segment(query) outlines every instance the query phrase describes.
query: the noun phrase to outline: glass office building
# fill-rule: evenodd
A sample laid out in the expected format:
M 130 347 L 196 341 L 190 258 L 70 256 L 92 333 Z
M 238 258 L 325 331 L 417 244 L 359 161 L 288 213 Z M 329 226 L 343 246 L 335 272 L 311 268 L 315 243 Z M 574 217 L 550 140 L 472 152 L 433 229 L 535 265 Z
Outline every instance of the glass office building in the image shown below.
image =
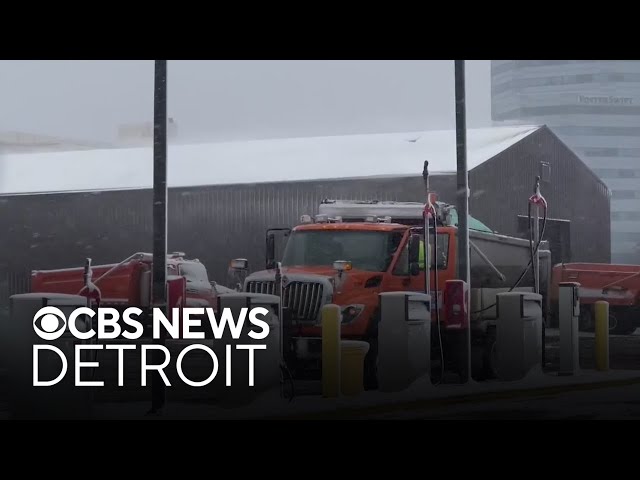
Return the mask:
M 612 262 L 627 263 L 640 263 L 640 61 L 622 60 L 493 60 L 491 68 L 492 119 L 498 124 L 505 122 L 512 123 L 545 124 L 582 158 L 585 163 L 605 182 L 611 191 L 611 228 Z

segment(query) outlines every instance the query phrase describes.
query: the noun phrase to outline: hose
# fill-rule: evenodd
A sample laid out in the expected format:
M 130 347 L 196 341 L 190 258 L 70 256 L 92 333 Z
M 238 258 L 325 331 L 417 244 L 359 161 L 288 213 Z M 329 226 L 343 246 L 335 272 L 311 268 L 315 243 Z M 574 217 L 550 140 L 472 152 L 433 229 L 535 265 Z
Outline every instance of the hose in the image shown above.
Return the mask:
M 285 361 L 283 361 L 280 366 L 281 372 L 283 376 L 288 379 L 291 388 L 289 397 L 285 394 L 283 394 L 286 399 L 287 397 L 290 403 L 295 397 L 295 383 L 292 375 Z M 286 383 L 286 380 L 283 380 L 283 384 Z
M 528 213 L 529 225 L 530 254 L 530 259 L 527 265 L 517 280 L 507 292 L 511 292 L 518 286 L 529 270 L 533 266 L 535 253 L 537 252 L 544 237 L 547 217 L 547 206 L 545 202 L 543 205 L 543 222 L 539 239 L 534 249 L 532 248 L 533 244 L 531 224 L 531 204 L 529 204 L 529 209 Z M 497 302 L 496 302 L 480 310 L 470 312 L 473 314 L 477 314 L 482 313 L 496 306 Z M 534 278 L 534 285 L 535 283 L 535 276 Z
M 435 314 L 437 327 L 441 361 L 441 375 L 440 380 L 435 384 L 438 385 L 443 382 L 445 367 L 443 346 L 441 332 L 441 327 L 439 315 L 438 294 L 438 272 L 437 249 L 437 221 L 435 208 L 431 205 L 434 226 L 433 231 L 433 239 L 434 245 L 433 249 L 434 253 L 433 257 L 434 259 L 434 279 L 435 297 L 434 301 L 435 309 Z M 428 245 L 428 231 L 424 238 L 427 240 L 426 245 Z M 425 263 L 425 275 L 429 274 Z

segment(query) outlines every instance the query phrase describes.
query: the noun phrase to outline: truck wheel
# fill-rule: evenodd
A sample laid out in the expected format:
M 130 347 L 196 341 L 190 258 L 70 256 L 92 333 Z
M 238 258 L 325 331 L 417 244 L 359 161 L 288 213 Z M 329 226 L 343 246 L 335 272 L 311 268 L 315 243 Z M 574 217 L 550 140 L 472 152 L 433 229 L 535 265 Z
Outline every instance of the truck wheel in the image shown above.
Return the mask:
M 629 335 L 633 333 L 636 329 L 633 319 L 630 315 L 626 315 L 622 313 L 617 312 L 614 314 L 610 314 L 610 333 L 618 335 Z M 615 317 L 615 322 L 612 326 L 611 317 Z
M 372 316 L 370 325 L 367 332 L 367 336 L 364 340 L 369 343 L 369 349 L 365 357 L 364 364 L 363 382 L 365 390 L 374 390 L 378 388 L 377 366 L 378 364 L 378 327 L 380 320 L 380 313 L 379 309 L 376 309 Z
M 369 350 L 365 356 L 364 365 L 364 375 L 363 381 L 365 390 L 374 390 L 378 388 L 377 368 L 378 360 L 378 341 L 377 337 L 372 337 L 366 340 L 369 344 Z
M 497 378 L 497 361 L 496 338 L 496 333 L 494 329 L 487 332 L 483 347 L 483 354 L 482 367 L 478 373 L 477 379 L 482 380 L 487 380 Z

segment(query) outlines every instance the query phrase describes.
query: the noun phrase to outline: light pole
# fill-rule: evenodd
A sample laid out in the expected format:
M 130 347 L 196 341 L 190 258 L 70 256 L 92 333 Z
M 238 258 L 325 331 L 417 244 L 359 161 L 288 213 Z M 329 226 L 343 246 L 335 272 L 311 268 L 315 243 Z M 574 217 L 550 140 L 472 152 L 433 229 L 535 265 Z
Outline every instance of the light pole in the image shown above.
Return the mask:
M 154 90 L 154 133 L 153 156 L 153 242 L 152 307 L 159 308 L 166 314 L 167 306 L 166 282 L 167 234 L 167 60 L 155 60 Z M 164 406 L 166 398 L 166 387 L 158 370 L 152 373 L 152 405 L 150 414 L 159 414 Z M 163 364 L 163 351 L 156 349 L 153 353 L 154 364 Z M 153 342 L 164 346 L 165 340 L 164 330 L 160 329 L 160 338 Z
M 463 280 L 470 288 L 469 233 L 468 227 L 469 193 L 467 159 L 465 86 L 465 60 L 455 60 L 454 66 L 455 88 L 456 147 L 457 157 L 457 190 L 458 232 L 457 255 L 458 261 L 457 278 Z M 463 370 L 462 380 L 466 382 L 471 381 L 471 327 L 469 318 L 467 322 L 468 327 L 465 332 L 466 338 L 462 339 L 462 344 L 460 350 L 460 362 L 459 367 Z M 466 311 L 470 313 L 469 299 L 466 298 Z

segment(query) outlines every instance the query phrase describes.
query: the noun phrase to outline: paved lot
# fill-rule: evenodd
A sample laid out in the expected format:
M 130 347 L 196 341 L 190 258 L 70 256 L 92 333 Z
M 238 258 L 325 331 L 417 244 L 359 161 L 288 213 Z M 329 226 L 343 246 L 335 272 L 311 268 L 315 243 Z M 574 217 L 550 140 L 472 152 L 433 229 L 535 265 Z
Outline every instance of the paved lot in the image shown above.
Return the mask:
M 534 394 L 519 396 L 515 398 L 490 398 L 484 401 L 457 404 L 453 406 L 428 406 L 404 410 L 396 410 L 364 417 L 374 419 L 409 419 L 472 420 L 543 420 L 547 419 L 580 420 L 612 419 L 617 420 L 640 420 L 640 383 L 638 384 L 607 388 L 597 388 L 570 392 Z
M 482 419 L 608 418 L 624 419 L 631 418 L 640 418 L 640 384 L 635 384 L 587 390 L 538 393 L 513 398 L 491 397 L 471 402 L 457 402 L 453 405 L 442 402 L 436 406 L 432 404 L 405 409 L 385 410 L 360 418 L 399 419 Z M 140 389 L 140 360 L 138 351 L 125 353 L 126 374 L 125 387 L 117 388 L 117 370 L 114 351 L 103 356 L 101 362 L 104 367 L 96 379 L 103 379 L 107 385 L 114 385 L 97 390 L 95 399 L 98 404 L 140 402 L 143 409 L 151 397 L 149 389 Z M 637 330 L 632 336 L 610 336 L 610 365 L 613 370 L 636 370 L 640 373 L 640 330 Z M 203 406 L 211 400 L 204 389 L 195 389 L 183 386 L 177 381 L 168 394 L 169 401 Z M 210 359 L 204 354 L 193 353 L 185 367 L 194 380 L 205 378 L 210 371 Z M 594 334 L 583 332 L 580 336 L 580 347 L 581 369 L 594 369 L 593 349 L 594 345 Z M 549 329 L 546 338 L 547 371 L 557 368 L 559 339 L 557 330 Z M 0 367 L 0 419 L 8 417 L 6 371 Z M 178 343 L 170 346 L 173 358 L 185 346 Z M 318 385 L 308 386 L 304 388 L 310 393 L 318 393 Z M 175 368 L 167 373 L 173 381 L 176 377 Z
M 615 369 L 636 370 L 640 370 L 640 329 L 638 329 L 631 335 L 610 335 L 610 368 Z M 594 333 L 580 333 L 580 367 L 586 369 L 591 369 L 595 368 L 594 348 Z M 559 331 L 556 329 L 546 329 L 546 358 L 547 366 L 551 368 L 557 368 L 559 360 Z

